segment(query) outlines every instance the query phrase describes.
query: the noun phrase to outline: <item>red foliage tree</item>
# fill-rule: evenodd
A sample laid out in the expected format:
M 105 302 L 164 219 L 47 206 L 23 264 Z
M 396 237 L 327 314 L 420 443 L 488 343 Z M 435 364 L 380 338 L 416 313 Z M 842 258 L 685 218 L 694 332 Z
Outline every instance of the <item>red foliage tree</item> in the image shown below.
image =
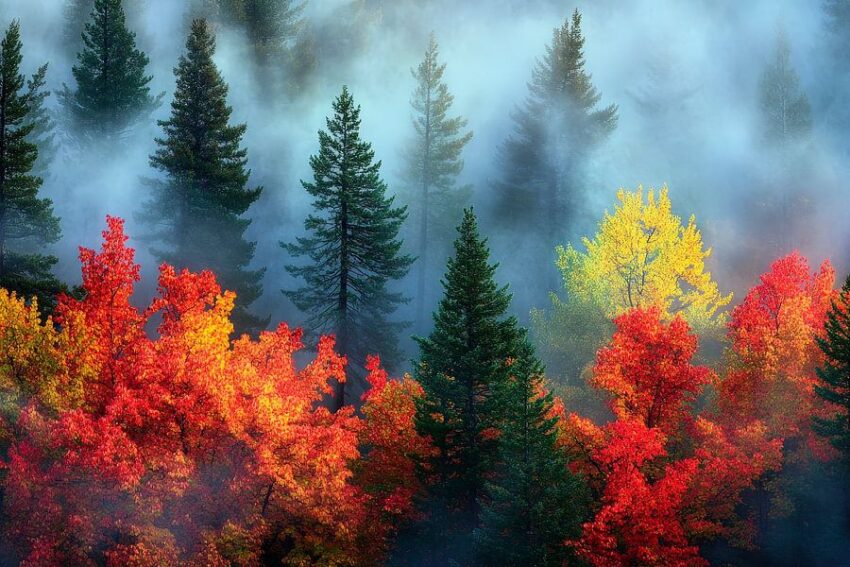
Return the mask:
M 282 324 L 275 331 L 231 341 L 234 294 L 221 290 L 212 273 L 177 272 L 165 264 L 160 270 L 158 295 L 145 311 L 137 310 L 130 301 L 139 272 L 119 219 L 109 218 L 102 251 L 82 249 L 84 298 L 61 297 L 56 313 L 63 334 L 48 337 L 49 361 L 59 358 L 64 364 L 41 365 L 63 376 L 43 376 L 53 389 L 82 388 L 80 407 L 34 403 L 21 410 L 10 447 L 4 489 L 6 532 L 25 564 L 134 565 L 257 565 L 261 562 L 353 564 L 373 561 L 400 520 L 410 516 L 416 488 L 412 457 L 428 451 L 428 442 L 416 435 L 412 420 L 414 400 L 422 391 L 414 381 L 388 382 L 376 359 L 369 362 L 373 385 L 364 408 L 365 422 L 349 408 L 332 414 L 322 403 L 332 380 L 345 380 L 345 359 L 334 352 L 333 338 L 322 337 L 313 361 L 297 369 L 294 355 L 302 348 L 301 333 Z M 0 314 L 40 330 L 38 320 L 22 317 L 22 309 L 3 309 Z M 144 330 L 154 317 L 161 318 L 152 339 Z
M 817 455 L 827 457 L 830 449 L 811 431 L 811 417 L 823 411 L 822 403 L 814 393 L 815 369 L 822 360 L 815 338 L 822 335 L 826 313 L 834 296 L 834 269 L 826 260 L 817 272 L 811 273 L 806 259 L 796 252 L 775 261 L 740 305 L 733 310 L 729 326 L 729 337 L 732 342 L 730 368 L 719 387 L 719 407 L 722 420 L 730 425 L 757 421 L 766 424 L 769 436 L 783 439 L 795 445 L 800 441 Z

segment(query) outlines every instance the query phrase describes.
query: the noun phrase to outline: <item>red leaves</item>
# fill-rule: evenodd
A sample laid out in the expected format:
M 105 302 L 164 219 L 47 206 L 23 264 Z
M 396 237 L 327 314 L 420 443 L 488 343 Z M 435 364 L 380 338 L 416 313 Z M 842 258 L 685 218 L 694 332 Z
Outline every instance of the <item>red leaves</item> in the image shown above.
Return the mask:
M 613 394 L 612 410 L 619 419 L 640 419 L 650 428 L 659 427 L 668 433 L 674 430 L 685 416 L 689 406 L 710 378 L 711 374 L 708 368 L 693 366 L 689 363 L 697 349 L 697 340 L 683 319 L 676 317 L 668 324 L 661 322 L 659 308 L 631 309 L 614 320 L 616 330 L 610 343 L 599 351 L 592 381 L 594 385 Z
M 412 457 L 428 452 L 428 443 L 414 432 L 413 415 L 421 388 L 411 380 L 389 382 L 376 357 L 368 362 L 372 387 L 366 401 L 364 422 L 349 407 L 333 414 L 321 405 L 332 379 L 345 380 L 345 359 L 334 352 L 333 338 L 321 338 L 314 359 L 301 370 L 295 364 L 296 353 L 303 348 L 300 330 L 291 330 L 284 324 L 252 341 L 248 336 L 231 341 L 234 294 L 221 290 L 212 273 L 179 272 L 164 264 L 160 269 L 158 295 L 143 312 L 129 302 L 140 274 L 119 219 L 109 218 L 102 251 L 82 249 L 84 299 L 61 298 L 57 312 L 63 335 L 47 335 L 44 343 L 52 349 L 41 366 L 59 375 L 44 377 L 60 400 L 82 389 L 83 408 L 43 411 L 34 404 L 22 411 L 9 454 L 4 504 L 15 546 L 30 564 L 88 564 L 94 562 L 111 565 L 232 564 L 259 559 L 262 546 L 285 540 L 288 560 L 324 558 L 330 564 L 353 564 L 382 550 L 395 523 L 412 514 L 412 499 L 418 488 Z M 39 322 L 8 301 L 0 316 L 36 329 Z M 145 326 L 154 316 L 162 316 L 154 338 L 147 336 Z M 368 447 L 368 457 L 361 456 L 361 445 Z
M 742 304 L 734 309 L 729 326 L 729 336 L 732 342 L 732 365 L 720 386 L 719 407 L 726 423 L 745 424 L 756 421 L 766 423 L 771 438 L 803 438 L 810 450 L 824 457 L 828 452 L 826 445 L 811 432 L 811 416 L 818 413 L 822 404 L 814 394 L 815 370 L 822 357 L 814 339 L 823 332 L 825 315 L 834 296 L 834 269 L 825 261 L 818 271 L 811 275 L 806 258 L 794 253 L 774 262 L 768 272 L 761 276 L 761 283 L 751 290 Z
M 666 456 L 663 434 L 658 430 L 649 428 L 638 420 L 618 420 L 606 428 L 610 441 L 592 454 L 592 458 L 604 473 L 607 481 L 601 497 L 601 507 L 592 521 L 585 524 L 582 537 L 576 548 L 587 561 L 596 566 L 661 565 L 708 565 L 699 556 L 698 547 L 689 543 L 685 529 L 678 515 L 690 482 L 698 466 L 697 459 L 685 459 L 667 466 L 660 477 L 652 481 L 641 467 L 655 459 Z
M 712 378 L 711 370 L 690 364 L 698 342 L 682 318 L 663 323 L 658 309 L 634 309 L 615 319 L 616 330 L 610 343 L 598 352 L 593 384 L 613 394 L 612 408 L 617 420 L 602 428 L 579 416 L 570 416 L 562 425 L 564 446 L 573 457 L 573 468 L 586 473 L 600 500 L 595 517 L 584 525 L 582 539 L 572 543 L 585 559 L 595 566 L 642 565 L 705 565 L 696 543 L 709 537 L 726 537 L 740 544 L 748 543 L 749 524 L 735 515 L 744 490 L 754 487 L 755 481 L 767 471 L 778 469 L 781 459 L 781 443 L 767 439 L 764 427 L 756 423 L 740 429 L 724 428 L 702 416 L 692 416 L 692 404 Z

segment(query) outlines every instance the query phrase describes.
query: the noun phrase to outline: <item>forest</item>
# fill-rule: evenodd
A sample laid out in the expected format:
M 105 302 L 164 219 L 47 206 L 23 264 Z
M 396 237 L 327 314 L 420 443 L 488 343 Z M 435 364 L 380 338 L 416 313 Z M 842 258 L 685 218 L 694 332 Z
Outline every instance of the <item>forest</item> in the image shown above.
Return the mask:
M 0 0 L 0 566 L 589 566 L 850 565 L 850 230 L 846 179 L 850 178 L 850 0 L 656 0 L 571 2 L 541 0 Z

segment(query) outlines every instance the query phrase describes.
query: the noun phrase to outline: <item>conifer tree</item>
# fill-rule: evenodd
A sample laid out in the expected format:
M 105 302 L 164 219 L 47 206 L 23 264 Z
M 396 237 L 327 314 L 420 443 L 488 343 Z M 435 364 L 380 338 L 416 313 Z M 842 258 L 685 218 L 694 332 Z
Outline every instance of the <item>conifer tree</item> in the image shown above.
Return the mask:
M 439 47 L 432 33 L 423 61 L 412 73 L 417 85 L 410 103 L 414 111 L 413 123 L 415 135 L 407 156 L 407 167 L 405 199 L 411 213 L 411 233 L 417 255 L 416 320 L 418 328 L 423 322 L 426 305 L 431 305 L 427 279 L 434 265 L 442 262 L 450 247 L 450 242 L 443 238 L 459 219 L 463 207 L 469 199 L 470 186 L 457 186 L 456 179 L 463 167 L 461 156 L 463 148 L 472 138 L 472 132 L 465 132 L 467 121 L 462 117 L 448 117 L 454 99 L 442 78 L 447 65 L 439 63 Z
M 525 332 L 507 312 L 511 298 L 506 286 L 500 287 L 493 281 L 497 264 L 490 264 L 486 241 L 479 236 L 476 218 L 471 209 L 466 209 L 458 231 L 454 256 L 449 259 L 443 282 L 444 294 L 434 315 L 434 331 L 426 338 L 417 338 L 421 355 L 414 372 L 425 393 L 417 409 L 417 426 L 421 434 L 432 437 L 437 453 L 428 467 L 435 479 L 429 498 L 433 507 L 430 524 L 424 527 L 425 539 L 433 538 L 439 552 L 448 554 L 448 559 L 463 564 L 470 547 L 469 538 L 478 522 L 480 498 L 484 495 L 485 479 L 498 459 L 496 436 L 487 433 L 503 423 L 496 392 L 509 379 L 511 360 L 526 353 Z
M 413 260 L 410 256 L 401 253 L 402 242 L 397 235 L 407 215 L 405 207 L 393 207 L 394 198 L 386 196 L 387 188 L 379 173 L 381 162 L 375 160 L 371 145 L 360 138 L 360 112 L 347 88 L 343 87 L 342 92 L 333 103 L 334 117 L 326 119 L 327 131 L 319 131 L 319 153 L 310 158 L 314 181 L 301 183 L 313 199 L 314 212 L 305 221 L 306 236 L 298 238 L 296 244 L 280 244 L 294 256 L 307 258 L 308 264 L 287 266 L 288 272 L 304 281 L 304 287 L 284 292 L 298 308 L 309 315 L 308 327 L 316 333 L 336 334 L 337 348 L 355 367 L 364 363 L 367 354 L 379 352 L 383 361 L 398 362 L 397 333 L 407 325 L 387 320 L 398 305 L 406 300 L 402 295 L 387 288 L 390 283 L 405 276 Z M 337 383 L 334 390 L 333 409 L 338 411 L 346 402 L 345 383 Z
M 790 46 L 784 33 L 780 33 L 777 39 L 777 44 L 773 62 L 768 65 L 762 76 L 760 84 L 760 103 L 762 114 L 762 134 L 767 144 L 782 147 L 794 142 L 805 140 L 811 131 L 811 108 L 807 97 L 800 87 L 799 78 L 790 61 Z
M 77 56 L 78 62 L 72 70 L 77 86 L 73 92 L 66 84 L 60 96 L 68 114 L 72 132 L 85 140 L 112 143 L 127 135 L 131 129 L 158 107 L 164 95 L 152 96 L 149 87 L 152 77 L 144 72 L 149 62 L 147 55 L 136 48 L 135 34 L 127 28 L 122 0 L 95 0 L 91 17 L 82 35 L 83 47 Z
M 817 369 L 818 382 L 815 386 L 816 393 L 823 399 L 833 405 L 836 410 L 833 416 L 828 418 L 814 417 L 814 430 L 820 435 L 828 439 L 832 445 L 842 452 L 845 460 L 850 464 L 850 276 L 848 276 L 841 292 L 829 311 L 825 325 L 826 336 L 816 339 L 825 359 L 823 365 Z
M 245 308 L 262 294 L 261 281 L 265 270 L 249 270 L 256 243 L 245 240 L 244 234 L 251 221 L 242 216 L 259 197 L 262 187 L 248 188 L 247 150 L 240 147 L 246 124 L 229 125 L 232 109 L 227 103 L 228 88 L 213 61 L 216 40 L 205 20 L 194 20 L 186 45 L 188 51 L 181 56 L 175 71 L 177 82 L 170 119 L 159 122 L 165 136 L 156 140 L 158 147 L 150 159 L 151 166 L 164 173 L 165 180 L 152 180 L 153 197 L 139 216 L 151 229 L 147 238 L 156 244 L 152 251 L 157 258 L 178 267 L 186 267 L 193 270 L 210 269 L 215 272 L 223 287 L 237 292 L 237 303 L 234 320 L 237 331 L 254 331 L 265 327 L 267 321 L 251 315 Z
M 82 35 L 85 30 L 86 24 L 92 13 L 95 0 L 67 0 L 64 7 L 64 16 L 65 20 L 64 24 L 63 37 L 66 49 L 72 54 L 76 54 L 83 45 Z
M 26 125 L 32 126 L 28 139 L 35 144 L 38 150 L 38 156 L 32 172 L 43 179 L 46 175 L 49 167 L 58 150 L 55 140 L 55 121 L 49 109 L 45 107 L 44 103 L 51 92 L 45 89 L 48 66 L 45 62 L 27 82 L 27 96 L 29 103 L 29 111 L 25 121 Z
M 587 501 L 587 493 L 581 480 L 569 471 L 566 455 L 557 445 L 557 417 L 553 416 L 553 396 L 545 389 L 541 365 L 535 358 L 532 347 L 526 342 L 510 369 L 511 378 L 498 389 L 502 421 L 499 439 L 498 465 L 495 478 L 486 484 L 480 526 L 475 532 L 476 558 L 481 565 L 558 566 L 567 564 L 572 555 L 565 542 L 579 537 Z
M 576 229 L 571 226 L 583 205 L 585 167 L 590 152 L 605 140 L 617 125 L 617 109 L 615 105 L 599 108 L 600 94 L 591 82 L 591 75 L 585 70 L 584 49 L 585 40 L 581 28 L 581 15 L 576 9 L 571 18 L 553 32 L 552 42 L 533 71 L 527 101 L 514 115 L 515 131 L 502 148 L 503 177 L 496 187 L 496 215 L 503 225 L 523 235 L 525 242 L 533 242 L 531 249 L 523 250 L 523 263 L 550 267 L 554 262 L 554 248 Z M 534 295 L 539 296 L 557 287 L 555 270 L 550 270 L 551 279 L 541 278 Z
M 12 21 L 0 45 L 0 286 L 28 297 L 37 296 L 42 307 L 48 309 L 53 303 L 53 295 L 62 287 L 51 273 L 51 268 L 58 261 L 55 257 L 43 254 L 44 247 L 58 240 L 60 233 L 59 221 L 53 214 L 52 202 L 48 199 L 40 199 L 37 194 L 43 180 L 31 173 L 38 156 L 37 145 L 30 140 L 34 127 L 31 116 L 32 106 L 30 92 L 20 71 L 22 46 L 18 21 Z M 32 80 L 38 82 L 39 72 Z

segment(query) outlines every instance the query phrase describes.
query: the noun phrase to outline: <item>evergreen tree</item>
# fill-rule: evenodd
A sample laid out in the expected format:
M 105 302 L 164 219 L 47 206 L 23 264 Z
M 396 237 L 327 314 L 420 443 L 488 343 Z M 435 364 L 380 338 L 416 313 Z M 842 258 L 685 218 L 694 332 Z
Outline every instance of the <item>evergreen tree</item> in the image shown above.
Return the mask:
M 444 294 L 434 315 L 434 331 L 426 338 L 416 338 L 420 348 L 420 357 L 415 373 L 426 394 L 417 408 L 417 426 L 420 432 L 431 437 L 437 450 L 429 468 L 435 479 L 429 498 L 432 507 L 429 525 L 424 526 L 423 540 L 434 539 L 435 553 L 447 553 L 446 560 L 464 564 L 470 549 L 469 539 L 478 522 L 480 498 L 484 495 L 485 480 L 498 460 L 496 439 L 487 432 L 500 426 L 503 420 L 496 393 L 511 375 L 510 360 L 526 353 L 525 332 L 507 312 L 511 298 L 506 286 L 500 287 L 494 282 L 495 264 L 489 264 L 489 251 L 485 240 L 479 236 L 477 222 L 472 210 L 467 209 L 464 215 L 443 282 Z
M 816 394 L 836 408 L 836 413 L 830 418 L 814 418 L 814 431 L 825 437 L 843 454 L 848 464 L 850 464 L 850 276 L 848 276 L 841 293 L 829 311 L 825 325 L 826 335 L 817 339 L 818 344 L 824 355 L 824 364 L 816 370 L 819 382 L 815 387 Z
M 476 559 L 480 565 L 559 566 L 567 564 L 572 555 L 565 542 L 579 537 L 587 501 L 587 493 L 581 480 L 569 471 L 566 455 L 557 446 L 557 417 L 553 416 L 553 396 L 545 389 L 541 366 L 535 358 L 532 347 L 527 342 L 511 367 L 511 379 L 500 385 L 498 395 L 502 417 L 502 425 L 499 440 L 499 461 L 494 479 L 487 483 L 481 516 L 481 526 L 475 532 Z
M 251 271 L 248 267 L 253 258 L 255 243 L 245 240 L 244 234 L 251 221 L 241 217 L 260 196 L 262 187 L 246 188 L 251 171 L 247 169 L 247 151 L 240 147 L 246 124 L 229 125 L 232 109 L 226 103 L 228 88 L 213 61 L 215 39 L 205 20 L 198 19 L 193 22 L 186 46 L 188 51 L 181 56 L 175 71 L 177 81 L 170 119 L 159 122 L 165 136 L 156 140 L 158 147 L 150 159 L 151 166 L 166 174 L 166 179 L 150 182 L 155 194 L 139 218 L 152 228 L 147 239 L 165 246 L 152 249 L 156 257 L 175 266 L 214 271 L 223 287 L 237 292 L 237 305 L 234 316 L 237 331 L 253 331 L 265 327 L 268 321 L 252 316 L 245 308 L 262 294 L 261 281 L 265 270 Z
M 86 24 L 91 16 L 94 6 L 95 0 L 67 0 L 64 7 L 64 15 L 65 21 L 63 29 L 65 46 L 69 53 L 75 54 L 82 48 L 83 44 L 82 36 L 85 30 Z
M 27 98 L 29 102 L 29 111 L 25 120 L 25 124 L 32 127 L 28 139 L 38 147 L 38 157 L 32 172 L 43 179 L 46 175 L 49 167 L 58 150 L 55 140 L 55 121 L 51 112 L 44 105 L 46 98 L 50 96 L 50 91 L 44 89 L 46 82 L 46 75 L 48 66 L 45 62 L 27 82 Z
M 360 112 L 347 88 L 343 87 L 342 92 L 333 104 L 334 116 L 326 120 L 328 132 L 319 131 L 320 151 L 309 159 L 315 180 L 301 183 L 314 200 L 315 213 L 308 216 L 304 223 L 309 236 L 298 238 L 295 244 L 280 244 L 294 256 L 307 256 L 308 265 L 286 267 L 291 274 L 304 280 L 305 286 L 297 290 L 284 292 L 298 308 L 311 315 L 307 325 L 316 333 L 335 333 L 339 350 L 356 367 L 363 364 L 368 353 L 379 353 L 390 365 L 398 360 L 397 334 L 406 324 L 387 321 L 387 317 L 406 299 L 400 294 L 388 290 L 388 284 L 405 276 L 413 259 L 401 253 L 402 242 L 397 236 L 406 216 L 406 207 L 393 207 L 393 197 L 386 197 L 387 187 L 379 175 L 381 161 L 375 161 L 371 145 L 360 138 Z M 333 407 L 336 411 L 346 403 L 345 383 L 335 385 Z
M 450 233 L 448 229 L 456 223 L 470 194 L 470 186 L 456 186 L 456 179 L 463 167 L 461 152 L 472 137 L 472 132 L 464 132 L 467 122 L 463 117 L 448 117 L 454 99 L 443 80 L 446 65 L 439 62 L 438 44 L 432 34 L 424 59 L 412 73 L 417 86 L 410 104 L 415 112 L 413 122 L 415 137 L 407 157 L 406 193 L 405 198 L 411 213 L 413 239 L 418 256 L 416 304 L 416 327 L 422 326 L 426 304 L 431 305 L 427 281 L 428 275 L 437 262 L 442 263 L 450 245 L 442 236 Z
M 807 96 L 800 87 L 799 79 L 790 62 L 790 46 L 784 32 L 779 32 L 774 59 L 766 68 L 759 84 L 760 123 L 767 174 L 762 206 L 768 231 L 762 230 L 758 240 L 773 245 L 767 252 L 774 256 L 788 253 L 800 236 L 808 231 L 813 215 L 809 185 L 815 172 L 811 169 L 812 157 L 809 141 L 811 130 L 811 111 Z
M 809 135 L 811 130 L 811 110 L 809 102 L 799 83 L 799 78 L 790 61 L 790 46 L 784 33 L 779 33 L 774 60 L 764 71 L 760 84 L 760 102 L 762 114 L 762 135 L 768 144 L 782 147 L 794 142 L 804 141 Z
M 585 70 L 584 49 L 585 39 L 581 32 L 581 14 L 576 10 L 570 19 L 554 30 L 552 41 L 533 71 L 527 102 L 514 114 L 515 132 L 501 150 L 504 173 L 496 188 L 496 214 L 503 225 L 523 235 L 525 241 L 534 243 L 531 249 L 522 251 L 523 263 L 549 267 L 554 261 L 554 247 L 565 238 L 583 203 L 583 181 L 585 166 L 590 152 L 606 139 L 617 125 L 617 109 L 615 105 L 597 108 L 601 96 L 591 81 L 591 75 Z M 534 295 L 539 296 L 556 287 L 556 271 L 551 269 L 551 280 L 542 279 Z
M 149 87 L 152 77 L 144 73 L 149 62 L 148 57 L 135 46 L 135 34 L 127 29 L 122 0 L 95 0 L 90 22 L 86 24 L 82 39 L 84 47 L 77 55 L 78 63 L 71 69 L 78 87 L 73 92 L 66 84 L 60 96 L 68 114 L 72 131 L 87 140 L 105 142 L 110 144 L 127 135 L 130 130 L 158 107 L 164 95 L 151 96 Z
M 20 72 L 22 46 L 18 21 L 12 21 L 0 45 L 0 286 L 28 297 L 36 295 L 42 308 L 48 309 L 52 306 L 55 293 L 62 287 L 50 272 L 57 258 L 42 253 L 45 246 L 58 240 L 60 233 L 59 221 L 53 214 L 52 202 L 48 199 L 40 199 L 37 194 L 43 180 L 31 173 L 38 156 L 37 145 L 30 140 L 34 127 L 31 119 L 32 103 L 24 77 Z M 38 82 L 39 72 L 32 80 Z

